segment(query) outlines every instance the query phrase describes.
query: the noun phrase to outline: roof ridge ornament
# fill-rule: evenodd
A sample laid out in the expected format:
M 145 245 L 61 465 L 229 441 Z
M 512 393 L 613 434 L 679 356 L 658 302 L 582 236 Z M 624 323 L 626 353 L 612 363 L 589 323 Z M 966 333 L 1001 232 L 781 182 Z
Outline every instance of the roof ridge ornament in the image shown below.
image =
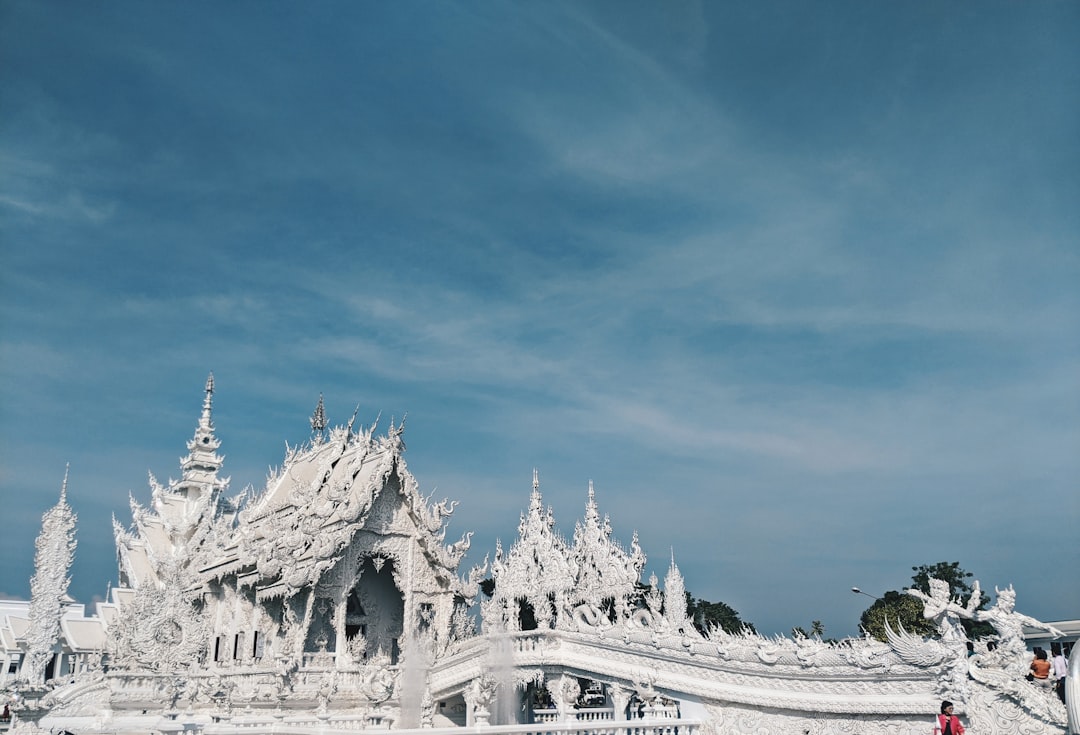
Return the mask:
M 310 418 L 310 423 L 313 434 L 324 438 L 327 426 L 327 418 L 325 412 L 323 395 L 320 391 L 318 402 L 314 412 Z
M 541 493 L 538 473 L 538 469 L 534 467 L 533 472 L 532 488 L 530 496 L 530 501 L 529 508 L 530 512 L 535 512 L 539 513 L 542 509 L 543 502 Z M 524 513 L 522 517 L 524 518 Z
M 205 386 L 205 395 L 200 425 L 212 430 L 212 397 L 214 390 L 214 381 L 213 372 L 211 371 L 208 376 Z
M 70 466 L 70 461 L 65 466 L 65 471 L 60 492 L 59 503 L 64 504 L 68 503 L 66 497 Z

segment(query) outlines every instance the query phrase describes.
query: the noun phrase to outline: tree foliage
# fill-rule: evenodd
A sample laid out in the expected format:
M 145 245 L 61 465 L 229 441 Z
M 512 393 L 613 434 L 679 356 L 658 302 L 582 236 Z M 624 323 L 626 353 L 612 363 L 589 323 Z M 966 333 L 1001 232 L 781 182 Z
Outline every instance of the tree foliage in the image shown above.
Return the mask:
M 935 636 L 937 632 L 934 624 L 923 617 L 923 603 L 910 595 L 891 589 L 864 611 L 860 619 L 860 628 L 879 641 L 886 641 L 886 622 L 893 631 L 899 631 L 901 627 L 909 633 L 930 637 Z
M 718 627 L 729 633 L 736 633 L 746 629 L 755 630 L 753 624 L 742 620 L 735 609 L 723 602 L 712 602 L 702 599 L 694 598 L 690 593 L 686 591 L 686 601 L 687 615 L 693 623 L 696 629 L 703 634 L 713 628 Z
M 801 626 L 796 626 L 792 628 L 791 632 L 794 637 L 810 638 L 815 637 L 820 639 L 824 639 L 825 633 L 825 627 L 821 620 L 812 620 L 809 631 Z

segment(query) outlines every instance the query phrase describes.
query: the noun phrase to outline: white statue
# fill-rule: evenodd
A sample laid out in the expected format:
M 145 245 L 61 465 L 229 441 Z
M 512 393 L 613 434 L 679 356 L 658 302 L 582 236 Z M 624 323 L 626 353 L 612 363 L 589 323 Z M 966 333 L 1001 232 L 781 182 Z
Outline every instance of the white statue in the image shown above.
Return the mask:
M 960 620 L 962 618 L 971 619 L 978 604 L 978 588 L 976 583 L 975 593 L 970 598 L 967 606 L 962 605 L 958 598 L 950 598 L 950 587 L 947 581 L 934 578 L 929 578 L 930 596 L 915 587 L 904 591 L 924 602 L 924 617 L 935 622 L 941 640 L 947 643 L 966 643 L 967 637 Z
M 985 611 L 975 611 L 973 615 L 974 619 L 991 623 L 997 631 L 999 638 L 996 652 L 1004 667 L 1014 674 L 1020 676 L 1026 673 L 1028 655 L 1023 630 L 1024 625 L 1047 631 L 1056 638 L 1065 635 L 1059 630 L 1034 618 L 1015 611 L 1016 592 L 1011 585 L 1004 589 L 995 589 L 998 599 L 993 607 Z M 977 581 L 972 599 L 981 594 Z

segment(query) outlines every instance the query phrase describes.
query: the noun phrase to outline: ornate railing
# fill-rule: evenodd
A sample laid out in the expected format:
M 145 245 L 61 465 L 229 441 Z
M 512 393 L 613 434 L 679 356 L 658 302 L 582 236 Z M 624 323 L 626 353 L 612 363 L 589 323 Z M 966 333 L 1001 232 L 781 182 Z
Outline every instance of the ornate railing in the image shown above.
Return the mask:
M 608 707 L 601 707 L 599 708 L 577 708 L 571 712 L 573 719 L 579 722 L 593 722 L 614 720 L 614 708 Z
M 421 735 L 698 735 L 702 724 L 698 721 L 671 719 L 640 719 L 625 721 L 598 719 L 596 720 L 497 726 L 478 726 L 447 728 L 427 728 L 414 730 L 394 729 L 394 733 Z M 290 717 L 271 723 L 263 719 L 207 725 L 200 731 L 200 735 L 338 735 L 360 731 L 385 731 L 388 724 L 373 722 L 370 717 L 356 716 L 331 716 L 326 718 L 310 717 Z

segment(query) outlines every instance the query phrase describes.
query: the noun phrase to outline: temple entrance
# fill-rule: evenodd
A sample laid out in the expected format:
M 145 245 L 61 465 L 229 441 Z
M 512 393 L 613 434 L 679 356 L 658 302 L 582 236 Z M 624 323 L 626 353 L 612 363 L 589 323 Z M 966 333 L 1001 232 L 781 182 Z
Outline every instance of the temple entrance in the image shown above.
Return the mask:
M 404 620 L 404 597 L 395 584 L 393 576 L 394 562 L 382 557 L 368 557 L 361 562 L 358 580 L 346 597 L 344 629 L 345 644 L 356 662 L 362 662 L 374 657 L 389 657 L 391 665 L 398 663 Z

